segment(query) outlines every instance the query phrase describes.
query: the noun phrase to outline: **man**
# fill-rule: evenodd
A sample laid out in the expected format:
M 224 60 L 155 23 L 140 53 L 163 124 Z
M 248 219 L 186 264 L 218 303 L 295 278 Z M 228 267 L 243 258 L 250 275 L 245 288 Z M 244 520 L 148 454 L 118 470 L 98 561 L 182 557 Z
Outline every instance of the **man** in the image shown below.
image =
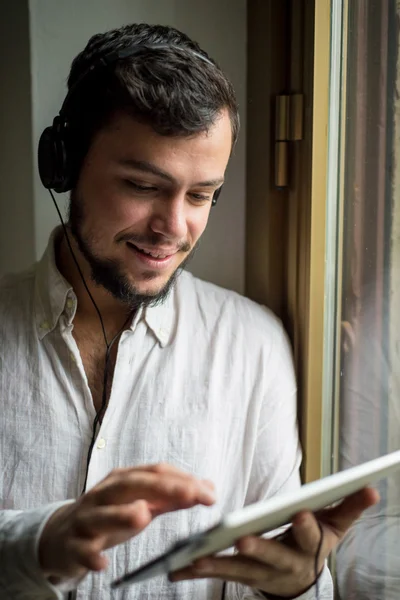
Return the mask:
M 46 187 L 60 191 L 71 189 L 68 228 L 54 231 L 43 259 L 28 272 L 3 281 L 0 294 L 1 493 L 0 591 L 7 598 L 53 598 L 73 589 L 77 598 L 110 598 L 110 581 L 159 554 L 179 538 L 213 524 L 223 514 L 243 505 L 298 488 L 300 456 L 296 422 L 295 383 L 289 347 L 281 326 L 273 316 L 250 301 L 181 272 L 203 233 L 238 133 L 238 115 L 233 88 L 216 64 L 191 40 L 175 29 L 141 24 L 95 36 L 73 62 L 69 79 L 69 96 L 52 128 L 44 132 L 39 149 L 40 176 Z M 313 514 L 300 514 L 283 542 L 253 537 L 239 540 L 236 555 L 204 560 L 168 579 L 159 577 L 121 591 L 119 598 L 199 598 L 313 597 L 316 570 L 321 598 L 332 598 L 332 585 L 324 560 L 356 517 L 377 498 L 369 489 L 348 499 L 341 508 L 319 514 L 320 528 Z

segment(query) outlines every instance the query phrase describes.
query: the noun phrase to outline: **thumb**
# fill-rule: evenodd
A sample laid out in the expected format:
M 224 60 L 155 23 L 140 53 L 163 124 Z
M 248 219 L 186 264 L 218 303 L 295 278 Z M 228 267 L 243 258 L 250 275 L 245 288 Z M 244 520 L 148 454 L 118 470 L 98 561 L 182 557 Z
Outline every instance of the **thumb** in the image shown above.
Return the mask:
M 341 503 L 336 506 L 319 511 L 318 516 L 319 521 L 330 528 L 337 536 L 340 540 L 345 535 L 347 531 L 362 514 L 365 510 L 378 503 L 380 499 L 379 494 L 375 489 L 367 487 L 345 498 Z

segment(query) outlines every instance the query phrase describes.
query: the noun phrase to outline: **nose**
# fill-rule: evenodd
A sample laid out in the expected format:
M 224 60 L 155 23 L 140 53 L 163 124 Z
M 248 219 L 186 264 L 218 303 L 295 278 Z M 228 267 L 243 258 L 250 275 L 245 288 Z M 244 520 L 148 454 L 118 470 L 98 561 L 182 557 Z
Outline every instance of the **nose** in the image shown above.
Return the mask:
M 186 238 L 187 232 L 186 214 L 187 208 L 184 194 L 174 194 L 176 195 L 161 199 L 154 208 L 154 212 L 151 219 L 150 226 L 153 232 L 160 234 L 168 238 L 180 240 Z

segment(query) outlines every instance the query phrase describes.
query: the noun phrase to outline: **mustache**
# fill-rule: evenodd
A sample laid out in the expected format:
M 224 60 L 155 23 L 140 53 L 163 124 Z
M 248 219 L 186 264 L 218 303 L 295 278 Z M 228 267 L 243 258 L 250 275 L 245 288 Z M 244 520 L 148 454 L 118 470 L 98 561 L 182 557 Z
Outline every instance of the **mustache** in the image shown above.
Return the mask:
M 116 242 L 129 242 L 135 245 L 140 245 L 140 244 L 156 248 L 160 245 L 165 244 L 165 237 L 156 233 L 144 236 L 145 235 L 138 235 L 125 233 L 120 235 L 116 238 Z M 182 241 L 175 243 L 173 243 L 173 247 L 182 252 L 189 252 L 191 249 L 191 244 L 187 241 Z

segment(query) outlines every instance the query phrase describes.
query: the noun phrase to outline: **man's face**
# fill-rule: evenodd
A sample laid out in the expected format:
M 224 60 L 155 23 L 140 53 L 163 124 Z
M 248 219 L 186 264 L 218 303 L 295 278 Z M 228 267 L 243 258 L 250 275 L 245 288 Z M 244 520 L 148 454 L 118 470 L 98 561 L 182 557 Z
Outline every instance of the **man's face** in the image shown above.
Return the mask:
M 213 194 L 222 184 L 231 149 L 232 139 L 230 118 L 227 113 L 223 113 L 210 131 L 189 137 L 167 137 L 155 133 L 150 126 L 143 124 L 124 114 L 117 114 L 108 125 L 96 135 L 83 164 L 77 186 L 71 195 L 70 225 L 81 250 L 91 266 L 93 279 L 122 301 L 132 304 L 160 299 L 166 295 L 178 269 L 184 265 L 206 227 Z

